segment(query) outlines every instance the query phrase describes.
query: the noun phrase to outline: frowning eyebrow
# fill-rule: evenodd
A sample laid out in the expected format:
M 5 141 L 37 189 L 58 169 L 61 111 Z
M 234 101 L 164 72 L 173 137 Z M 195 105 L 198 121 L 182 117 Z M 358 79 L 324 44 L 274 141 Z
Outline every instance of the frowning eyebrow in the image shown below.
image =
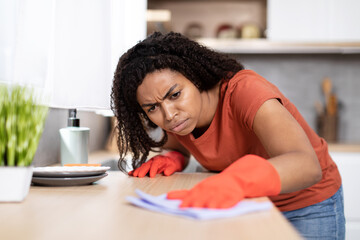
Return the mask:
M 167 92 L 162 99 L 163 100 L 167 98 L 170 94 L 178 85 L 179 84 L 174 84 Z M 156 105 L 156 103 L 148 103 L 147 104 L 143 104 L 140 106 L 144 107 L 147 107 Z

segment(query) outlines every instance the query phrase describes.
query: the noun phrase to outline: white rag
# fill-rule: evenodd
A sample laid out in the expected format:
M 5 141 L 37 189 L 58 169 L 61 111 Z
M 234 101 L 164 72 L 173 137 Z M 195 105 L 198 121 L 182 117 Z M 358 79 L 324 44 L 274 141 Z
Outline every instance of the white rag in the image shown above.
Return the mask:
M 182 200 L 170 200 L 166 198 L 166 193 L 158 196 L 153 196 L 145 193 L 138 189 L 134 190 L 139 197 L 128 196 L 126 199 L 134 205 L 150 210 L 163 213 L 168 214 L 176 215 L 189 218 L 203 220 L 211 219 L 232 217 L 252 212 L 268 210 L 272 208 L 272 202 L 258 202 L 250 200 L 244 200 L 239 202 L 238 204 L 231 208 L 223 209 L 195 208 L 180 208 L 179 206 Z

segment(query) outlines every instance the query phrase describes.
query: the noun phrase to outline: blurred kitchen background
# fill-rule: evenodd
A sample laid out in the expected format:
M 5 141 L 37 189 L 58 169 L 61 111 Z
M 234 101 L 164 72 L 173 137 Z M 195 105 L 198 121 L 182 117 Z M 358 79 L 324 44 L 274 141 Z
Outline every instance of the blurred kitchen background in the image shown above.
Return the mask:
M 356 0 L 305 0 L 301 1 L 289 0 L 111 0 L 72 1 L 61 0 L 0 0 L 0 28 L 1 32 L 0 67 L 0 81 L 29 84 L 45 91 L 49 99 L 50 110 L 45 129 L 34 165 L 45 165 L 59 161 L 59 138 L 58 129 L 66 126 L 67 109 L 77 107 L 82 126 L 90 127 L 90 153 L 103 149 L 109 145 L 109 137 L 113 129 L 111 124 L 110 97 L 112 76 L 119 58 L 125 51 L 147 35 L 155 31 L 167 32 L 172 31 L 179 32 L 217 51 L 225 53 L 237 59 L 247 68 L 257 72 L 276 85 L 293 102 L 310 125 L 330 143 L 345 144 L 360 144 L 360 99 L 357 95 L 360 91 L 360 16 L 357 12 L 360 6 L 360 2 Z
M 247 68 L 257 72 L 276 85 L 297 107 L 308 123 L 330 143 L 330 150 L 341 171 L 344 183 L 346 220 L 349 239 L 360 239 L 360 208 L 357 202 L 360 194 L 356 186 L 360 159 L 360 16 L 360 1 L 354 0 L 168 0 L 0 0 L 0 82 L 25 84 L 45 93 L 46 103 L 50 108 L 45 127 L 33 164 L 38 167 L 59 163 L 60 147 L 59 129 L 67 126 L 68 108 L 77 108 L 82 127 L 90 127 L 89 153 L 93 156 L 100 152 L 111 152 L 110 158 L 115 164 L 118 156 L 113 131 L 113 120 L 110 109 L 110 96 L 112 79 L 119 57 L 129 48 L 154 31 L 168 32 L 172 31 L 179 32 L 217 51 L 225 53 L 237 59 Z
M 325 1 L 241 0 L 197 0 L 193 1 L 161 0 L 149 0 L 147 30 L 148 34 L 155 30 L 164 32 L 173 31 L 180 32 L 218 51 L 227 53 L 243 63 L 245 67 L 256 71 L 275 84 L 297 107 L 309 124 L 330 142 L 338 142 L 347 143 L 360 142 L 360 100 L 357 96 L 360 89 L 359 75 L 360 71 L 360 18 L 354 9 L 360 6 L 359 2 L 355 0 L 335 1 L 337 0 Z M 323 80 L 330 82 L 331 93 L 335 99 L 334 103 L 329 102 L 329 97 L 323 89 Z M 332 107 L 328 104 L 334 104 L 330 117 L 320 115 L 329 115 L 325 110 Z

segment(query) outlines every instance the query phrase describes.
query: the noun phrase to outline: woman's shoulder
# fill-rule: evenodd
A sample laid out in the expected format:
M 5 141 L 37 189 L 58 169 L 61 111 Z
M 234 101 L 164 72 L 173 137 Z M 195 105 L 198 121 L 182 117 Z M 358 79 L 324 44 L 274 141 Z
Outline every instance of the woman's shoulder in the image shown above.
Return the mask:
M 266 81 L 263 77 L 254 71 L 252 70 L 247 69 L 243 69 L 236 73 L 228 82 L 229 86 L 236 85 L 240 82 L 240 83 L 244 83 L 248 81 Z
M 223 82 L 221 90 L 224 96 L 227 95 L 232 95 L 232 94 L 237 92 L 241 92 L 241 94 L 245 94 L 243 92 L 247 93 L 252 94 L 254 90 L 263 88 L 264 87 L 270 87 L 268 81 L 260 75 L 254 71 L 252 70 L 245 69 L 238 72 L 231 78 L 227 81 Z
M 223 106 L 227 109 L 233 114 L 238 117 L 238 119 L 245 122 L 247 126 L 251 129 L 253 119 L 257 111 L 262 104 L 266 101 L 270 99 L 278 99 L 282 104 L 285 100 L 285 98 L 276 86 L 271 83 L 254 71 L 250 70 L 242 70 L 237 73 L 224 85 L 222 89 L 223 97 Z

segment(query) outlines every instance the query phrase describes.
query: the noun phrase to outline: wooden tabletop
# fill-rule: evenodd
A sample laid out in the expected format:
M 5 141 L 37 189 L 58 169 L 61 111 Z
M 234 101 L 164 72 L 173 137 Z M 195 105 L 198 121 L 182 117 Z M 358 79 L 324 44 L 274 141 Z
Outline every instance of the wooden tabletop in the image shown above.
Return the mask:
M 96 239 L 100 240 L 121 239 L 134 239 L 138 240 L 149 239 L 179 239 L 183 240 L 190 239 L 286 239 L 300 239 L 299 235 L 275 207 L 267 211 L 252 213 L 236 217 L 214 220 L 201 221 L 153 212 L 133 206 L 126 201 L 125 196 L 135 195 L 134 190 L 139 189 L 153 195 L 159 195 L 177 189 L 188 188 L 212 174 L 208 173 L 177 173 L 169 177 L 159 175 L 155 178 L 137 178 L 129 177 L 118 171 L 108 171 L 109 175 L 92 185 L 65 187 L 53 187 L 31 186 L 29 194 L 22 203 L 0 203 L 0 238 L 4 240 L 13 239 L 41 240 L 72 239 Z M 270 201 L 266 198 L 259 198 L 260 201 Z

